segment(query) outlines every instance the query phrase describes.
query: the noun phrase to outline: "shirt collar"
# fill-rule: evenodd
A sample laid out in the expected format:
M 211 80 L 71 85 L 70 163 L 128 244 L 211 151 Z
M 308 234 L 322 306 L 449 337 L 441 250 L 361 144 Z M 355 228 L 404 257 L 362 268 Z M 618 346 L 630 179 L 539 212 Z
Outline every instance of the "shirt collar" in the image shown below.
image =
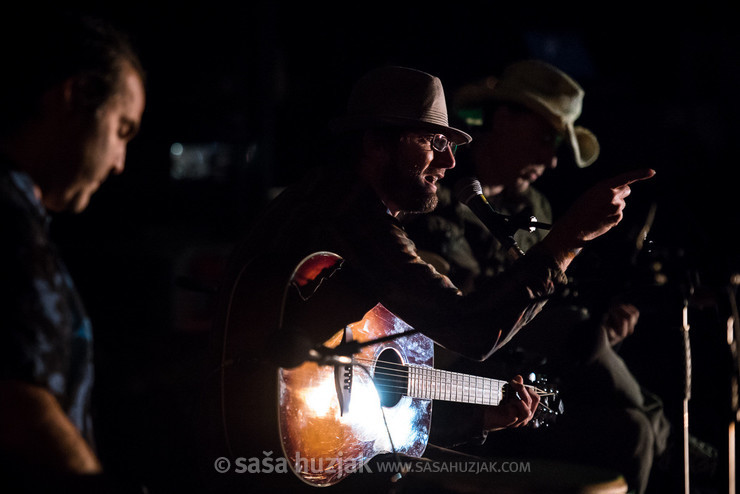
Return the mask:
M 39 216 L 48 220 L 48 215 L 46 209 L 34 192 L 34 182 L 28 174 L 24 172 L 10 169 L 9 172 L 10 178 L 15 185 L 23 194 L 39 215 Z

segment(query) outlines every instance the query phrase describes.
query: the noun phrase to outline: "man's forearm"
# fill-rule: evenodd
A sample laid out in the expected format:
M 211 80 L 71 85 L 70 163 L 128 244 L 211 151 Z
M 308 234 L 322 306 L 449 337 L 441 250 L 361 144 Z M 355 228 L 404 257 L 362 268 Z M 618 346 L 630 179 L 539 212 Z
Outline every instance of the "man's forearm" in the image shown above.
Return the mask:
M 53 395 L 43 388 L 18 381 L 0 381 L 0 449 L 10 458 L 20 464 L 42 468 L 47 468 L 55 472 L 67 474 L 96 474 L 102 471 L 100 463 L 93 450 L 68 418 Z

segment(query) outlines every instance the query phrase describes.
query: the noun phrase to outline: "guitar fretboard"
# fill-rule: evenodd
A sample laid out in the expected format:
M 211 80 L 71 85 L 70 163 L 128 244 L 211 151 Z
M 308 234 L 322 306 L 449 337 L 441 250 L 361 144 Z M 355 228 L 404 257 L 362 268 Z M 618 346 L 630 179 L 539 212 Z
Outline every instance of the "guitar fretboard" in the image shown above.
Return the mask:
M 408 365 L 408 375 L 407 392 L 408 396 L 415 398 L 497 406 L 503 397 L 503 388 L 506 382 L 494 379 L 431 368 L 412 365 Z

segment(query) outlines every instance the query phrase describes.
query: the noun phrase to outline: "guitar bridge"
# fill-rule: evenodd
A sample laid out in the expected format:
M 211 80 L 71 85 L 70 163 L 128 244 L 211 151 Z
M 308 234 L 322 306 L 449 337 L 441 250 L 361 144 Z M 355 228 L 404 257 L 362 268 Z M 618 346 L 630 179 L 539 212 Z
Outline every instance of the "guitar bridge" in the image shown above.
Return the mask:
M 342 416 L 349 411 L 351 396 L 353 373 L 353 367 L 352 363 L 347 365 L 336 365 L 334 368 L 334 372 L 335 386 L 339 403 L 340 413 Z M 345 327 L 342 343 L 346 343 L 353 340 L 351 328 Z

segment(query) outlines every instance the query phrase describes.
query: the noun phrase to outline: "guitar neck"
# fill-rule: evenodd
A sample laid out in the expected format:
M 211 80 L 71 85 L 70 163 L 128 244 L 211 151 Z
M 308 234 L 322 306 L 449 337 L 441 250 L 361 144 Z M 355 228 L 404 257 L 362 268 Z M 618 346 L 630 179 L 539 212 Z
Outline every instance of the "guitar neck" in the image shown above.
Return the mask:
M 426 367 L 412 365 L 408 365 L 407 395 L 414 398 L 449 401 L 454 402 L 498 406 L 503 397 L 503 390 L 507 382 L 499 380 Z

